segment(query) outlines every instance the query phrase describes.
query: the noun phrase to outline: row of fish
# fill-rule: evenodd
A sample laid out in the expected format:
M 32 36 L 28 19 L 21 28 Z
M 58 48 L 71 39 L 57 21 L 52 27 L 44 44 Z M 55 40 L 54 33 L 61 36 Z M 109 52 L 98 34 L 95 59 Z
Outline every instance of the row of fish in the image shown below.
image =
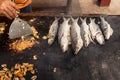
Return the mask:
M 99 25 L 95 23 L 95 19 L 90 18 L 90 22 L 91 23 L 87 24 L 87 18 L 78 18 L 75 19 L 71 17 L 72 18 L 67 18 L 63 17 L 63 21 L 60 25 L 59 27 L 59 19 L 61 18 L 55 18 L 55 19 L 51 26 L 50 27 L 48 35 L 48 44 L 51 45 L 52 45 L 57 35 L 58 37 L 58 41 L 62 50 L 62 52 L 66 52 L 67 51 L 70 44 L 71 44 L 74 51 L 74 54 L 76 54 L 80 51 L 84 44 L 86 48 L 90 43 L 91 42 L 95 44 L 95 39 L 100 45 L 104 45 L 105 44 L 105 40 L 108 40 L 113 33 L 113 29 L 111 28 L 109 23 L 103 18 L 105 17 L 100 17 L 101 22 L 99 23 L 101 24 L 99 27 Z M 82 22 L 79 26 L 79 22 L 78 24 L 79 19 Z M 70 25 L 69 22 L 72 21 L 72 22 Z

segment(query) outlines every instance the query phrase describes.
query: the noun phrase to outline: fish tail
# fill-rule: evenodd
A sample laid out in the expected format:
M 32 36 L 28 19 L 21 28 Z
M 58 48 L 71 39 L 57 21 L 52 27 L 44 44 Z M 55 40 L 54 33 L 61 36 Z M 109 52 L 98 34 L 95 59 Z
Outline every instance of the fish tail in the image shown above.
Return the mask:
M 94 22 L 95 22 L 95 18 L 91 20 L 93 21 Z
M 79 18 L 79 17 L 75 19 L 72 17 L 70 17 L 73 23 L 74 22 L 78 22 Z
M 79 19 L 79 18 L 78 16 L 75 20 L 77 23 Z
M 103 16 L 100 16 L 100 18 L 101 20 L 105 20 Z
M 92 37 L 90 35 L 88 36 L 90 40 L 90 42 L 92 42 L 94 44 L 96 44 Z
M 63 20 L 69 22 L 70 20 L 70 18 L 67 18 L 63 17 Z
M 90 18 L 91 23 L 92 22 L 95 22 L 95 17 L 94 19 Z
M 62 17 L 55 17 L 55 20 L 58 20 Z

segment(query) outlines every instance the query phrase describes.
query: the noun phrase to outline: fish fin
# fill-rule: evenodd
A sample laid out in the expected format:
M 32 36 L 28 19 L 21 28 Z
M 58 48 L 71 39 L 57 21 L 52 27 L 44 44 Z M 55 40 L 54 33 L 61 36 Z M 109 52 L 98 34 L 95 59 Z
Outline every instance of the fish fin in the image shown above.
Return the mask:
M 71 18 L 69 18 L 65 20 L 67 20 L 69 23 L 70 19 Z
M 104 17 L 100 16 L 100 20 L 103 22 L 105 22 L 106 21 Z
M 63 20 L 66 21 L 66 19 L 67 18 L 63 17 Z
M 84 21 L 80 16 L 80 20 L 83 22 Z
M 113 34 L 114 30 L 109 26 L 110 31 L 111 35 Z
M 103 16 L 100 16 L 100 19 L 103 19 Z
M 60 34 L 62 35 L 58 35 L 58 38 L 59 42 L 60 42 L 64 34 Z
M 90 37 L 89 36 L 90 42 L 93 42 L 91 43 L 96 44 L 94 40 Z
M 86 22 L 87 18 L 82 19 Z
M 79 52 L 80 51 L 75 51 L 74 53 L 76 56 Z
M 90 26 L 89 28 L 89 36 L 88 36 L 90 40 L 93 44 L 97 44 L 94 42 L 94 38 L 92 38 L 91 34 L 92 36 L 92 34 L 90 30 Z
M 71 19 L 73 23 L 74 21 L 74 19 L 71 15 L 70 17 Z
M 74 20 L 77 22 L 78 22 L 79 18 L 79 17 Z

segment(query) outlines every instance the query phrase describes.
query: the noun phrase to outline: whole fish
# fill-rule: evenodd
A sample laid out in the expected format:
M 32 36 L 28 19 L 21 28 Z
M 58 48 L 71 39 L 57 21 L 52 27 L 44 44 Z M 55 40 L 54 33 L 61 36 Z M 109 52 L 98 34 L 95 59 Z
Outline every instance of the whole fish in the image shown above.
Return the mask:
M 50 27 L 48 35 L 48 44 L 51 45 L 52 45 L 54 41 L 57 34 L 58 28 L 58 20 L 60 19 L 55 17 L 55 19 L 51 26 Z
M 66 52 L 68 49 L 69 43 L 70 29 L 70 25 L 68 23 L 70 20 L 70 18 L 67 19 L 63 17 L 63 21 L 64 20 L 62 24 L 60 25 L 58 33 L 58 39 L 60 46 L 62 50 L 62 52 Z
M 92 40 L 90 31 L 89 27 L 86 22 L 86 18 L 84 19 L 80 18 L 81 22 L 82 20 L 81 28 L 82 28 L 84 32 L 83 36 L 84 34 L 85 43 L 85 47 L 87 47 L 90 43 L 91 42 L 95 43 L 94 42 L 93 40 Z
M 92 36 L 93 41 L 95 38 L 96 40 L 100 45 L 104 45 L 105 43 L 104 37 L 100 29 L 98 24 L 95 23 L 95 19 L 91 19 L 90 17 L 90 24 L 89 25 Z
M 112 36 L 113 32 L 113 30 L 110 26 L 110 24 L 103 18 L 105 17 L 100 17 L 101 21 L 101 28 L 104 34 L 106 40 L 107 40 L 111 37 L 109 36 Z
M 81 37 L 81 33 L 80 29 L 81 31 L 79 24 L 78 26 L 78 22 L 79 18 L 75 19 L 71 18 L 73 23 L 72 23 L 70 31 L 72 44 L 73 50 L 74 50 L 74 54 L 77 54 L 83 46 L 83 41 Z

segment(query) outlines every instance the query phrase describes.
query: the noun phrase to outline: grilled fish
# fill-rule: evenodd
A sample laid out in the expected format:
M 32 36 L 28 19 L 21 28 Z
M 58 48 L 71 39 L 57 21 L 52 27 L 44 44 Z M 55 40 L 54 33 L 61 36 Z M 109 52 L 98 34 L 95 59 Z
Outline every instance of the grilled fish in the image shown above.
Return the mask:
M 90 43 L 91 42 L 95 43 L 94 42 L 93 40 L 92 40 L 90 31 L 89 27 L 86 22 L 86 17 L 84 20 L 81 18 L 79 19 L 82 21 L 81 28 L 82 28 L 84 32 L 83 36 L 84 34 L 85 43 L 85 47 L 87 47 Z
M 57 34 L 58 28 L 58 20 L 60 19 L 55 17 L 55 19 L 51 26 L 50 27 L 48 35 L 48 44 L 51 45 L 52 45 L 54 41 Z
M 60 25 L 58 33 L 58 39 L 60 46 L 62 50 L 62 52 L 66 52 L 68 49 L 69 43 L 70 29 L 70 25 L 68 23 L 70 20 L 70 18 L 67 19 L 63 17 L 63 21 L 64 20 L 62 24 Z
M 72 23 L 70 31 L 71 37 L 72 45 L 74 52 L 74 54 L 77 54 L 83 46 L 83 41 L 81 37 L 80 26 L 79 27 L 78 22 L 79 18 L 75 19 L 71 18 L 73 23 Z
M 104 37 L 100 29 L 98 24 L 95 23 L 95 19 L 91 19 L 90 17 L 90 24 L 89 25 L 92 36 L 92 39 L 95 40 L 96 38 L 96 40 L 100 45 L 104 45 L 105 42 Z
M 106 41 L 107 40 L 111 37 L 109 36 L 112 36 L 113 32 L 113 30 L 110 26 L 110 24 L 103 18 L 105 17 L 100 17 L 101 21 L 101 28 L 105 37 Z

